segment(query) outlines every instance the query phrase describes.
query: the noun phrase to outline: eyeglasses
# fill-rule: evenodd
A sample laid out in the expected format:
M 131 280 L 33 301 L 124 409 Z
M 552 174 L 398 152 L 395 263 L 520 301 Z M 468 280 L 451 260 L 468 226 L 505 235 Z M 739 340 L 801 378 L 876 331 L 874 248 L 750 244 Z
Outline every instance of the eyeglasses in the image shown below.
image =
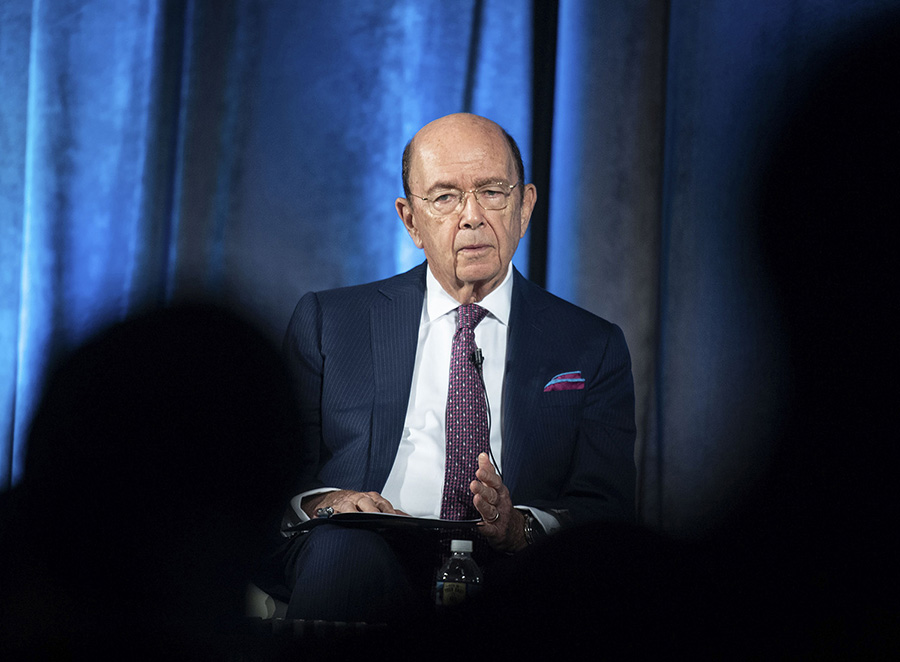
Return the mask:
M 496 211 L 504 209 L 508 206 L 509 198 L 513 189 L 522 183 L 508 184 L 498 182 L 463 191 L 455 188 L 437 190 L 432 196 L 428 198 L 412 194 L 411 195 L 428 203 L 429 208 L 435 215 L 442 216 L 457 212 L 463 207 L 466 197 L 469 193 L 473 194 L 479 205 L 485 210 Z

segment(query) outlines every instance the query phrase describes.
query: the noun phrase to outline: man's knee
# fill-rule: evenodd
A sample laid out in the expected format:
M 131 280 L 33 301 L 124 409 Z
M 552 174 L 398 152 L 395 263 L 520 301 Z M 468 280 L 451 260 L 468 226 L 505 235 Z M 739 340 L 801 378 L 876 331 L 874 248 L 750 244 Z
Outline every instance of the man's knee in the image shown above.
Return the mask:
M 380 534 L 371 531 L 345 528 L 338 526 L 320 526 L 308 533 L 294 560 L 297 575 L 314 567 L 318 572 L 327 572 L 336 567 L 347 568 L 366 567 L 380 570 L 382 574 L 401 567 L 391 547 Z
M 410 586 L 404 567 L 392 548 L 380 534 L 370 531 L 323 525 L 308 533 L 296 553 L 288 572 L 293 575 L 294 586 L 288 613 L 288 617 L 327 620 L 356 621 L 391 620 L 392 614 L 400 609 L 409 598 Z

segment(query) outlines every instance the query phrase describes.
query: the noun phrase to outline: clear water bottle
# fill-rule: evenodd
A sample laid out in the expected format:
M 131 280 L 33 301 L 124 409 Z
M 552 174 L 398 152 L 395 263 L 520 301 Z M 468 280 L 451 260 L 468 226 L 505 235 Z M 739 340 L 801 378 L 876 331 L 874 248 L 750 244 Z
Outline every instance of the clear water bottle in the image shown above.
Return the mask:
M 459 604 L 475 595 L 481 588 L 482 579 L 481 572 L 471 555 L 473 547 L 472 540 L 451 540 L 451 556 L 437 572 L 435 591 L 435 602 L 438 607 L 449 607 Z

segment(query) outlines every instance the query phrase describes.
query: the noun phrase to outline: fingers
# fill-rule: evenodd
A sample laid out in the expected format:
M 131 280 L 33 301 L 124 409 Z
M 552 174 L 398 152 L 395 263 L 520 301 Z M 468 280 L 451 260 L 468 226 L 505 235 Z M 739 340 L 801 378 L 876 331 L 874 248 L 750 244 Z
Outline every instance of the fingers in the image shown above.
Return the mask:
M 499 520 L 502 514 L 500 505 L 496 505 L 477 493 L 474 499 L 474 504 L 479 513 L 482 517 L 483 521 L 488 524 L 496 524 Z
M 488 535 L 496 528 L 503 526 L 504 512 L 508 515 L 512 508 L 508 492 L 486 453 L 481 453 L 478 457 L 478 468 L 476 472 L 476 479 L 469 486 L 474 496 L 473 503 L 484 521 L 483 524 L 492 525 L 490 529 L 482 532 Z
M 502 551 L 516 551 L 524 547 L 523 529 L 524 521 L 522 514 L 513 508 L 510 494 L 499 475 L 491 463 L 487 454 L 483 453 L 478 456 L 478 467 L 475 480 L 469 486 L 474 495 L 473 503 L 483 519 L 479 524 L 479 531 L 493 548 Z
M 478 468 L 476 471 L 476 479 L 496 490 L 502 486 L 502 480 L 496 471 L 487 453 L 480 453 L 478 457 Z
M 482 452 L 478 457 L 478 466 L 475 476 L 476 480 L 472 481 L 470 485 L 470 489 L 474 495 L 479 496 L 485 501 L 493 505 L 498 503 L 502 494 L 506 491 L 501 479 L 494 468 L 487 454 Z
M 499 496 L 499 491 L 482 481 L 476 480 L 470 483 L 469 487 L 473 495 L 479 496 L 486 501 L 493 504 L 498 502 Z
M 355 512 L 390 513 L 396 512 L 391 503 L 377 492 L 363 492 L 342 491 L 336 494 L 335 500 L 332 505 L 335 513 Z

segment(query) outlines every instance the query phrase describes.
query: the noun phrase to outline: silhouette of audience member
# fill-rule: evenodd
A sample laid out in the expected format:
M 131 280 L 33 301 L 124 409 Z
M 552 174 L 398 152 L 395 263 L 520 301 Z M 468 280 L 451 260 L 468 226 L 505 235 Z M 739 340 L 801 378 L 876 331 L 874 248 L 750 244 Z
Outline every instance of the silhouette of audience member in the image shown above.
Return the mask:
M 5 499 L 0 576 L 5 615 L 0 628 L 0 652 L 32 658 L 71 658 L 106 653 L 122 658 L 157 657 L 222 659 L 233 646 L 245 645 L 240 628 L 248 579 L 270 536 L 276 535 L 298 462 L 296 414 L 291 382 L 280 354 L 249 322 L 234 314 L 206 304 L 181 304 L 139 315 L 104 331 L 62 361 L 52 374 L 31 427 L 23 479 Z
M 867 656 L 898 649 L 897 544 L 893 526 L 900 518 L 897 468 L 898 353 L 895 328 L 900 306 L 897 277 L 897 248 L 900 235 L 900 73 L 900 11 L 895 7 L 871 22 L 840 34 L 815 64 L 789 82 L 785 121 L 777 130 L 759 179 L 759 235 L 788 344 L 790 384 L 783 427 L 768 482 L 761 486 L 752 507 L 734 527 L 753 530 L 757 541 L 747 552 L 760 576 L 769 575 L 765 585 L 757 581 L 759 607 L 777 615 L 773 640 L 792 645 L 808 656 Z

